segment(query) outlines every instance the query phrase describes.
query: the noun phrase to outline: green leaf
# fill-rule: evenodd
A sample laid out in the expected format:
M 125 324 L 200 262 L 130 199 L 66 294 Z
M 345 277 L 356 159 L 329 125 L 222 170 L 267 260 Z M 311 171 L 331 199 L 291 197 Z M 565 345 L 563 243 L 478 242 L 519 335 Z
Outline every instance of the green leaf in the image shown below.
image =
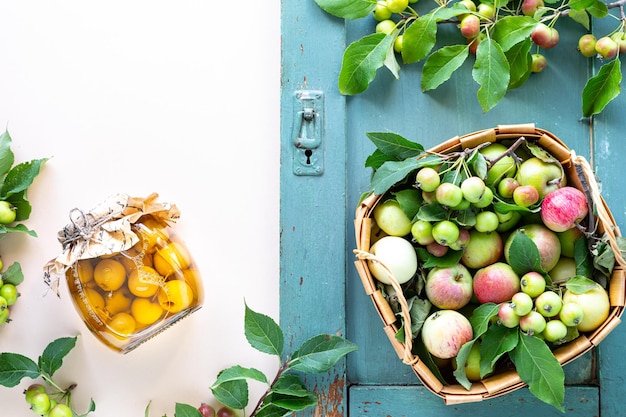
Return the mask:
M 518 345 L 508 354 L 514 363 L 517 371 L 522 381 L 528 384 L 530 392 L 542 401 L 553 406 L 561 411 L 565 411 L 563 405 L 565 392 L 564 381 L 564 372 L 560 364 L 544 341 L 534 336 L 529 336 L 524 334 L 520 334 Z
M 367 157 L 364 166 L 367 167 L 372 168 L 375 170 L 379 168 L 384 163 L 391 160 L 396 160 L 396 159 L 385 154 L 378 149 L 377 148 L 374 152 Z
M 586 10 L 592 17 L 597 18 L 603 18 L 607 16 L 608 14 L 608 8 L 606 4 L 602 1 L 601 0 L 598 0 L 594 1 L 592 6 L 587 7 Z
M 463 251 L 448 250 L 445 255 L 441 256 L 436 256 L 429 253 L 423 248 L 417 248 L 419 249 L 423 249 L 428 255 L 426 260 L 423 265 L 424 268 L 443 267 L 450 267 L 458 264 L 463 254 Z
M 261 352 L 274 355 L 281 356 L 283 351 L 284 341 L 284 335 L 282 330 L 276 322 L 271 317 L 254 311 L 245 304 L 244 327 L 244 334 L 251 346 Z
M 531 72 L 532 57 L 530 52 L 533 44 L 529 38 L 510 48 L 505 54 L 510 65 L 510 77 L 508 89 L 514 89 L 519 87 L 525 83 L 530 76 Z
M 75 347 L 77 337 L 62 337 L 64 338 L 59 338 L 48 344 L 41 356 L 39 358 L 39 366 L 42 372 L 46 373 L 47 375 L 52 376 L 62 365 L 64 357 Z
M 357 350 L 357 346 L 353 343 L 341 337 L 332 335 L 321 334 L 311 338 L 304 342 L 301 346 L 293 355 L 288 365 L 288 369 L 308 373 L 321 373 L 330 370 L 344 356 L 350 352 Z
M 258 381 L 266 384 L 270 384 L 269 383 L 266 376 L 260 371 L 254 368 L 246 368 L 236 365 L 229 368 L 223 370 L 219 373 L 216 381 L 213 385 L 214 387 L 229 381 L 250 379 Z
M 272 392 L 270 392 L 267 399 L 268 403 L 272 403 L 274 405 L 286 410 L 295 411 L 299 411 L 311 406 L 317 405 L 318 399 L 315 394 L 307 392 L 306 396 L 297 395 L 297 396 L 288 395 Z
M 296 375 L 282 373 L 273 385 L 271 389 L 272 392 L 285 395 L 297 396 L 302 397 L 306 397 L 310 395 L 310 393 L 303 384 L 299 377 Z
M 22 271 L 21 266 L 18 262 L 13 262 L 2 274 L 2 280 L 4 283 L 8 283 L 12 284 L 16 286 L 22 283 L 24 279 L 24 276 Z
M 501 47 L 502 51 L 507 51 L 514 46 L 528 39 L 538 22 L 536 19 L 526 16 L 507 16 L 498 20 L 494 25 L 491 34 L 494 41 Z
M 582 294 L 587 292 L 599 286 L 598 283 L 586 277 L 577 275 L 567 280 L 567 281 L 564 285 L 568 290 L 575 294 Z
M 435 45 L 436 41 L 437 27 L 437 19 L 435 14 L 431 12 L 418 18 L 406 28 L 403 34 L 403 38 L 402 59 L 404 63 L 408 64 L 417 62 L 423 59 L 428 55 Z
M 263 404 L 255 413 L 255 417 L 282 417 L 293 414 L 292 410 L 285 409 L 276 405 L 271 403 Z
M 0 136 L 0 176 L 3 176 L 8 173 L 14 162 L 14 155 L 11 149 L 12 140 L 7 130 L 5 130 Z
M 531 271 L 536 271 L 541 273 L 545 273 L 541 265 L 541 257 L 538 248 L 531 238 L 525 234 L 523 229 L 519 229 L 510 236 L 511 241 L 509 249 L 510 253 L 514 253 L 516 255 L 509 259 L 509 264 L 519 276 Z
M 491 323 L 491 319 L 498 314 L 499 305 L 492 303 L 485 303 L 475 308 L 471 315 L 469 319 L 473 329 L 473 335 L 475 339 L 483 335 L 488 329 Z
M 350 44 L 344 52 L 339 77 L 339 90 L 341 94 L 348 95 L 353 95 L 361 93 L 366 90 L 375 77 L 377 70 L 384 65 L 388 50 L 393 46 L 393 36 L 380 33 L 375 34 L 368 35 Z
M 399 160 L 403 160 L 407 158 L 419 156 L 425 151 L 421 144 L 411 141 L 396 133 L 384 132 L 367 132 L 366 135 L 377 148 L 379 150 L 386 155 L 393 157 Z
M 409 219 L 413 219 L 418 212 L 423 201 L 420 190 L 413 188 L 408 188 L 392 193 L 403 211 Z
M 19 384 L 22 378 L 27 377 L 33 379 L 35 379 L 40 376 L 40 371 L 38 366 L 33 360 L 20 354 L 4 352 L 5 353 L 0 353 L 0 385 L 7 387 L 13 387 Z
M 477 94 L 479 103 L 485 113 L 494 107 L 504 96 L 507 90 L 510 78 L 510 68 L 503 51 L 499 44 L 488 38 L 479 43 L 476 54 L 476 59 L 472 73 L 473 78 L 480 86 Z
M 584 10 L 587 8 L 595 6 L 596 0 L 571 0 L 568 4 L 569 8 L 575 10 Z
M 26 190 L 33 182 L 36 176 L 39 174 L 41 166 L 48 160 L 44 158 L 18 164 L 9 170 L 0 191 L 0 198 L 5 200 L 12 195 Z
M 403 161 L 390 161 L 386 162 L 377 170 L 375 172 L 371 180 L 371 184 L 374 194 L 381 195 L 398 182 L 403 180 L 410 173 L 421 166 L 422 161 L 415 158 L 410 158 Z
M 614 99 L 620 94 L 621 88 L 620 84 L 622 79 L 621 68 L 621 64 L 619 59 L 616 59 L 603 65 L 596 76 L 590 78 L 587 82 L 583 90 L 582 99 L 582 111 L 584 117 L 589 117 L 602 111 L 610 101 Z
M 360 0 L 315 0 L 318 6 L 326 12 L 334 16 L 351 20 L 366 17 L 375 9 L 375 2 L 371 2 Z
M 574 258 L 576 265 L 576 274 L 588 277 L 592 276 L 593 272 L 593 258 L 587 246 L 587 242 L 586 238 L 582 237 L 574 240 Z
M 199 410 L 195 407 L 186 404 L 176 403 L 175 406 L 175 417 L 202 417 L 202 415 Z
M 485 334 L 481 344 L 481 353 L 480 372 L 481 378 L 493 372 L 497 361 L 505 354 L 509 352 L 517 346 L 518 342 L 519 332 L 518 328 L 511 329 L 501 325 L 491 325 Z
M 418 219 L 427 221 L 431 222 L 435 222 L 447 219 L 448 215 L 448 211 L 441 205 L 436 203 L 432 203 L 430 204 L 426 204 L 420 207 L 417 216 Z
M 21 232 L 26 233 L 34 237 L 38 237 L 35 231 L 28 229 L 25 225 L 21 224 L 17 224 L 12 226 L 0 225 L 0 234 L 14 232 Z
M 569 18 L 578 23 L 582 25 L 585 29 L 589 30 L 590 28 L 590 18 L 588 13 L 584 10 L 578 10 L 570 9 L 568 15 Z
M 460 385 L 469 390 L 471 386 L 471 383 L 467 377 L 465 367 L 466 361 L 467 363 L 467 358 L 471 350 L 475 343 L 477 343 L 477 339 L 475 339 L 470 341 L 463 344 L 459 350 L 455 358 L 456 364 L 456 368 L 453 373 L 454 377 Z
M 441 48 L 431 54 L 424 64 L 422 72 L 421 85 L 422 91 L 426 91 L 434 89 L 449 79 L 456 70 L 461 67 L 469 55 L 469 47 L 466 45 L 449 45 Z
M 411 318 L 411 331 L 413 335 L 417 335 L 420 331 L 424 322 L 428 316 L 432 307 L 431 302 L 427 299 L 420 298 L 416 296 L 411 298 L 408 302 L 409 306 L 409 314 Z
M 248 403 L 248 385 L 247 381 L 238 379 L 225 382 L 216 386 L 211 387 L 211 391 L 216 400 L 225 405 L 231 408 L 240 410 L 245 408 Z

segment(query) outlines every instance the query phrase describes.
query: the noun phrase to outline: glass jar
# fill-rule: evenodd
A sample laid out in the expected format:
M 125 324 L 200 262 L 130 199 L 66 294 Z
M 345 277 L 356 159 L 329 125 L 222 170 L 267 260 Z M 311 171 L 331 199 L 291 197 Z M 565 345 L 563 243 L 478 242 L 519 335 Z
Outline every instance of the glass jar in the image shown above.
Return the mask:
M 131 230 L 140 240 L 127 250 L 76 261 L 65 273 L 72 300 L 82 319 L 92 333 L 107 346 L 122 353 L 130 352 L 144 342 L 200 308 L 203 303 L 203 291 L 201 277 L 195 262 L 184 243 L 169 225 L 157 217 L 147 214 L 131 225 Z

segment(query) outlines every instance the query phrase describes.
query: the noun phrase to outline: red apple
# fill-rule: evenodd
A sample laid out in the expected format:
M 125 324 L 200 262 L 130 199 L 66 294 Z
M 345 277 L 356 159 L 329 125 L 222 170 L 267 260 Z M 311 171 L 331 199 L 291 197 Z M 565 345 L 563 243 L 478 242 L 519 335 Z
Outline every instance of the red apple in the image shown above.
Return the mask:
M 585 193 L 576 188 L 570 186 L 566 186 L 550 192 L 545 197 L 541 205 L 541 217 L 544 224 L 553 231 L 558 232 L 562 232 L 574 227 L 579 222 L 587 216 L 589 210 Z
M 427 350 L 434 356 L 443 359 L 448 359 L 456 357 L 461 347 L 466 343 L 472 340 L 473 336 L 473 332 L 472 327 L 468 319 L 463 315 L 455 310 L 439 310 L 427 317 L 423 324 L 421 331 L 421 336 Z
M 544 1 L 542 0 L 523 0 L 521 7 L 522 12 L 525 16 L 529 16 L 532 17 L 537 11 L 539 9 L 544 7 Z
M 539 46 L 545 49 L 551 48 L 557 45 L 559 41 L 559 35 L 558 31 L 554 27 L 550 27 L 543 23 L 538 23 L 533 30 L 531 34 L 531 38 L 534 43 Z
M 496 262 L 496 263 L 480 269 L 474 274 L 473 287 L 474 293 L 478 301 L 482 303 L 492 302 L 497 304 L 509 301 L 513 295 L 520 291 L 520 279 L 511 266 L 503 262 Z
M 516 254 L 510 253 L 510 248 L 513 241 L 521 232 L 530 238 L 538 249 L 541 261 L 541 265 L 544 271 L 549 271 L 555 267 L 561 255 L 561 247 L 559 239 L 556 233 L 539 223 L 535 223 L 522 226 L 514 230 L 507 239 L 504 246 L 504 255 L 508 264 Z
M 457 310 L 463 307 L 469 303 L 473 295 L 473 290 L 472 277 L 469 271 L 461 263 L 451 267 L 436 267 L 431 269 L 426 277 L 425 290 L 426 295 L 433 305 L 441 309 L 448 309 Z
M 468 39 L 475 38 L 480 32 L 480 19 L 477 15 L 469 14 L 462 18 L 459 26 L 462 36 Z
M 467 267 L 473 269 L 478 269 L 494 263 L 503 255 L 503 242 L 499 233 L 495 232 L 480 232 L 473 229 L 470 232 L 470 238 L 462 255 L 461 262 Z

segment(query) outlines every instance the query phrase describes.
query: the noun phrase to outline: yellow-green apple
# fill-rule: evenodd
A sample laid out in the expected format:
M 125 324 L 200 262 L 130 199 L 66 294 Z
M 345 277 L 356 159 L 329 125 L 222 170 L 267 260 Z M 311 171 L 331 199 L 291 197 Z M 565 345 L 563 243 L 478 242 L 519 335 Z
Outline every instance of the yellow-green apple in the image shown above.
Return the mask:
M 459 185 L 447 182 L 444 182 L 439 185 L 435 191 L 435 197 L 438 203 L 444 206 L 449 207 L 453 207 L 457 206 L 462 202 L 463 198 L 463 193 Z
M 562 306 L 563 301 L 560 295 L 553 291 L 548 290 L 538 296 L 535 300 L 535 307 L 537 311 L 545 317 L 549 318 L 557 316 Z
M 539 193 L 541 199 L 551 191 L 558 189 L 566 185 L 566 178 L 559 162 L 547 162 L 537 157 L 531 157 L 520 164 L 519 168 L 517 172 L 516 179 L 520 186 L 527 185 L 531 185 L 535 187 Z
M 575 260 L 572 258 L 561 256 L 554 268 L 551 269 L 548 273 L 550 277 L 553 282 L 564 282 L 569 279 L 577 275 L 577 269 Z
M 539 200 L 539 193 L 537 189 L 532 185 L 521 185 L 516 188 L 513 192 L 513 199 L 516 205 L 523 207 L 529 207 L 538 202 Z
M 550 229 L 556 232 L 562 232 L 576 226 L 580 221 L 586 217 L 589 211 L 586 195 L 580 190 L 574 187 L 566 186 L 550 192 L 545 196 L 541 204 L 541 214 L 542 222 Z
M 546 326 L 546 321 L 545 317 L 538 312 L 533 310 L 526 315 L 521 317 L 519 326 L 521 330 L 525 332 L 530 335 L 538 335 L 542 333 Z
M 608 293 L 600 284 L 596 284 L 592 289 L 580 294 L 575 293 L 570 290 L 566 290 L 562 296 L 564 304 L 572 302 L 578 303 L 583 308 L 583 319 L 577 326 L 577 330 L 584 332 L 592 331 L 596 329 L 605 322 L 608 317 L 610 309 L 610 303 Z
M 479 381 L 482 379 L 480 373 L 480 361 L 481 357 L 480 350 L 481 345 L 479 340 L 475 340 L 472 345 L 467 355 L 464 367 L 466 376 L 469 381 Z M 456 358 L 453 358 L 452 361 L 453 369 L 456 370 L 457 366 Z
M 448 359 L 456 357 L 461 347 L 466 343 L 473 339 L 473 329 L 468 319 L 462 314 L 455 310 L 438 310 L 426 318 L 421 329 L 421 335 L 425 348 L 434 356 L 443 359 Z
M 387 199 L 376 206 L 373 211 L 373 216 L 379 228 L 389 235 L 394 236 L 405 236 L 411 232 L 412 222 L 402 209 L 398 201 L 394 199 Z
M 435 191 L 440 184 L 440 180 L 439 173 L 434 168 L 430 167 L 422 167 L 416 174 L 416 180 L 415 185 L 419 188 L 426 192 L 431 192 Z
M 584 311 L 582 307 L 578 302 L 574 302 L 568 301 L 569 302 L 564 302 L 560 312 L 559 313 L 559 318 L 565 325 L 575 327 L 579 325 L 582 321 L 584 317 Z
M 526 293 L 532 298 L 536 297 L 545 291 L 546 285 L 545 279 L 543 275 L 535 271 L 531 271 L 524 274 L 520 279 L 520 284 L 522 292 Z
M 419 244 L 425 246 L 434 242 L 434 238 L 432 234 L 432 224 L 428 221 L 420 219 L 412 224 L 411 230 L 411 234 L 414 241 Z
M 551 342 L 557 342 L 563 339 L 567 336 L 568 331 L 567 327 L 561 320 L 557 319 L 554 319 L 547 321 L 546 326 L 542 334 L 546 341 Z
M 514 312 L 519 316 L 523 316 L 527 314 L 532 310 L 534 306 L 534 302 L 532 298 L 526 293 L 521 291 L 514 294 L 511 298 L 510 304 Z
M 499 158 L 509 150 L 505 145 L 498 143 L 493 143 L 478 151 L 484 156 L 488 163 L 488 170 L 487 177 L 485 181 L 487 185 L 496 185 L 502 179 L 506 177 L 515 177 L 516 165 L 514 158 L 509 155 Z
M 448 220 L 441 220 L 434 224 L 432 230 L 432 234 L 435 241 L 436 242 L 442 245 L 447 246 L 451 243 L 455 242 L 460 236 L 460 231 L 458 225 L 452 221 Z
M 506 213 L 502 213 L 496 212 L 498 216 L 500 222 L 496 230 L 496 231 L 501 233 L 510 231 L 512 229 L 517 226 L 519 222 L 522 218 L 522 214 L 518 211 L 510 211 Z
M 486 186 L 482 178 L 475 176 L 471 176 L 462 181 L 460 186 L 463 193 L 463 198 L 471 203 L 475 203 L 479 201 L 485 191 Z
M 466 245 L 460 261 L 467 267 L 471 269 L 478 269 L 494 263 L 501 258 L 503 251 L 503 242 L 499 233 L 495 232 L 480 232 L 473 229 L 469 232 L 470 237 L 469 241 Z
M 584 34 L 579 38 L 578 45 L 578 49 L 583 56 L 588 57 L 593 57 L 597 55 L 595 48 L 596 43 L 598 39 L 592 34 Z
M 515 293 L 520 292 L 520 279 L 511 266 L 503 262 L 497 262 L 478 270 L 474 275 L 473 286 L 474 293 L 478 301 L 482 304 L 492 302 L 497 304 L 509 301 Z
M 403 238 L 395 236 L 385 236 L 371 246 L 370 251 L 379 262 L 375 260 L 368 260 L 368 266 L 373 276 L 381 282 L 387 284 L 391 284 L 391 279 L 385 267 L 389 269 L 397 281 L 401 284 L 410 280 L 415 274 L 417 270 L 417 255 L 415 249 L 411 243 Z
M 509 264 L 515 255 L 511 250 L 511 246 L 513 241 L 517 238 L 519 234 L 524 234 L 531 239 L 537 248 L 540 257 L 541 265 L 544 271 L 549 271 L 555 267 L 560 257 L 561 253 L 560 241 L 555 233 L 542 224 L 536 223 L 522 226 L 514 230 L 507 239 L 504 246 L 504 257 Z
M 615 40 L 608 36 L 603 36 L 597 40 L 595 47 L 597 53 L 601 55 L 604 59 L 610 59 L 616 56 L 619 50 L 619 46 Z
M 626 53 L 626 32 L 622 31 L 619 31 L 610 36 L 617 43 L 620 55 Z
M 424 288 L 427 297 L 433 305 L 441 309 L 448 309 L 457 310 L 463 307 L 469 303 L 473 295 L 473 289 L 472 276 L 465 266 L 458 264 L 450 267 L 435 267 L 430 270 L 427 275 Z
M 535 53 L 531 55 L 531 72 L 536 73 L 542 72 L 547 66 L 547 61 L 546 57 L 542 54 L 538 53 Z
M 585 237 L 583 232 L 579 227 L 575 227 L 562 232 L 557 232 L 557 235 L 561 244 L 561 255 L 573 258 L 575 255 L 575 243 L 577 239 Z
M 513 193 L 515 189 L 520 185 L 514 178 L 510 177 L 506 177 L 501 180 L 500 181 L 497 186 L 497 190 L 499 195 L 504 198 L 508 199 L 513 197 Z

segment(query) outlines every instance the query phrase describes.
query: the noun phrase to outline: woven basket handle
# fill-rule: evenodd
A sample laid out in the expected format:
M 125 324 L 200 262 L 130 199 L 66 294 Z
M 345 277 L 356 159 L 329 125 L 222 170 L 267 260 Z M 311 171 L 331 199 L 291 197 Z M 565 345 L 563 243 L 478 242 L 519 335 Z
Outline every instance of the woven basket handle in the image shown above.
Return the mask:
M 576 172 L 583 186 L 585 192 L 593 204 L 593 210 L 590 210 L 590 216 L 593 216 L 594 209 L 596 215 L 601 221 L 603 225 L 606 225 L 605 232 L 608 238 L 608 242 L 615 256 L 615 260 L 622 268 L 626 269 L 626 261 L 624 258 L 617 242 L 617 237 L 621 234 L 616 224 L 615 226 L 610 214 L 603 201 L 594 172 L 586 158 L 579 156 L 572 150 L 571 153 L 571 159 L 576 168 Z
M 409 306 L 402 289 L 399 283 L 390 269 L 372 253 L 366 251 L 355 249 L 353 251 L 358 259 L 378 263 L 386 272 L 390 280 L 392 286 L 396 292 L 401 308 L 402 314 L 404 321 L 404 333 L 405 337 L 404 346 L 404 350 L 402 359 L 405 364 L 411 365 L 415 363 L 419 360 L 412 352 L 412 344 L 413 336 L 411 328 L 412 325 Z

